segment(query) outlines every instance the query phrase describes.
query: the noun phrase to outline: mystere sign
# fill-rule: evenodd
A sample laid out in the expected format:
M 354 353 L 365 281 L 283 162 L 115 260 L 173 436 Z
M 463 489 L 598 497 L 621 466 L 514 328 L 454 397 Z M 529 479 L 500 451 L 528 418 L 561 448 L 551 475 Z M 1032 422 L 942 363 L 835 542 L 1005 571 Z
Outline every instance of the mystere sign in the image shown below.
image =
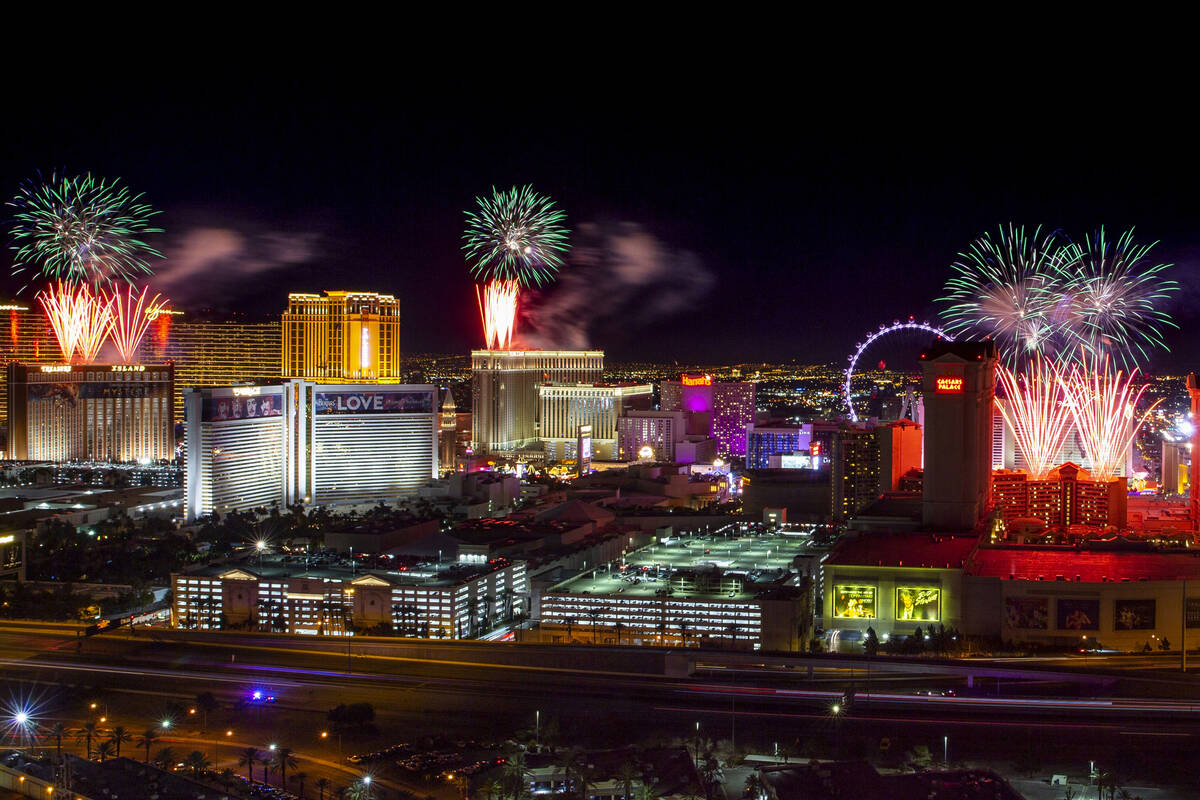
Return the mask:
M 317 392 L 315 396 L 316 414 L 408 413 L 433 413 L 433 393 L 428 391 L 361 391 L 359 392 Z

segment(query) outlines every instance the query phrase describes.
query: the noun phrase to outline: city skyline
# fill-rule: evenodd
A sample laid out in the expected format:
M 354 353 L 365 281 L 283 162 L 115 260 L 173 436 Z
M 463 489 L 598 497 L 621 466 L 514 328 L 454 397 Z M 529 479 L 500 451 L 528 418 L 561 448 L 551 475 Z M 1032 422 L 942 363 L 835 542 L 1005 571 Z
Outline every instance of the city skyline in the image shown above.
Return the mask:
M 401 301 L 404 353 L 465 352 L 483 342 L 461 238 L 465 210 L 493 188 L 531 184 L 565 209 L 572 247 L 558 283 L 523 295 L 523 343 L 547 347 L 603 347 L 615 359 L 838 362 L 865 332 L 899 317 L 932 318 L 955 256 L 978 236 L 1008 222 L 1066 228 L 1081 236 L 1103 224 L 1153 242 L 1183 288 L 1167 307 L 1182 329 L 1166 333 L 1171 352 L 1155 352 L 1147 365 L 1160 370 L 1181 367 L 1199 335 L 1190 308 L 1196 285 L 1197 210 L 1189 188 L 1200 163 L 1167 137 L 1153 153 L 1117 152 L 1101 171 L 1090 165 L 1104 138 L 1066 152 L 1059 134 L 1013 143 L 995 131 L 968 145 L 943 132 L 931 121 L 888 136 L 853 130 L 849 118 L 820 132 L 784 133 L 761 111 L 753 134 L 730 118 L 690 127 L 691 113 L 673 116 L 646 106 L 639 130 L 565 111 L 534 128 L 497 126 L 484 135 L 459 114 L 428 115 L 348 98 L 319 102 L 300 97 L 284 111 L 257 109 L 252 97 L 233 93 L 202 110 L 166 102 L 152 108 L 105 106 L 85 131 L 43 119 L 9 132 L 10 146 L 0 158 L 0 181 L 10 197 L 21 183 L 56 169 L 122 178 L 159 209 L 161 259 L 152 286 L 179 308 L 213 307 L 245 312 L 284 309 L 288 292 L 342 288 L 395 294 Z M 974 147 L 989 148 L 995 167 L 984 174 L 961 168 Z M 715 322 L 736 332 L 698 342 L 696 332 Z M 618 281 L 612 254 L 623 253 L 633 273 Z M 854 299 L 852 314 L 830 299 L 849 295 Z M 9 296 L 21 285 L 7 276 L 0 289 Z M 609 289 L 601 298 L 586 292 L 596 284 Z

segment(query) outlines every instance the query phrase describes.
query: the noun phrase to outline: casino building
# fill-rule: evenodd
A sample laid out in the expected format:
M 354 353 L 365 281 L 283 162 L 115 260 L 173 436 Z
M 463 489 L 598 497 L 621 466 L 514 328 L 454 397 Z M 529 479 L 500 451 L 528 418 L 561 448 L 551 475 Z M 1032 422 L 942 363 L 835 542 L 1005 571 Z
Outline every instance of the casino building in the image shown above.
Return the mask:
M 9 458 L 24 460 L 66 461 L 73 460 L 124 462 L 161 460 L 174 458 L 172 415 L 173 368 L 171 364 L 126 364 L 32 365 L 13 363 L 8 364 L 9 431 Z
M 186 501 L 189 520 L 215 512 L 298 503 L 357 503 L 411 496 L 429 479 L 437 477 L 438 441 L 437 389 L 429 385 L 322 385 L 296 380 L 280 385 L 191 389 L 185 394 L 187 459 Z
M 344 291 L 327 291 L 322 295 L 303 293 L 289 294 L 287 311 L 282 316 L 282 377 L 334 384 L 350 381 L 360 383 L 399 383 L 401 369 L 399 344 L 400 316 L 399 301 L 394 296 L 370 292 Z

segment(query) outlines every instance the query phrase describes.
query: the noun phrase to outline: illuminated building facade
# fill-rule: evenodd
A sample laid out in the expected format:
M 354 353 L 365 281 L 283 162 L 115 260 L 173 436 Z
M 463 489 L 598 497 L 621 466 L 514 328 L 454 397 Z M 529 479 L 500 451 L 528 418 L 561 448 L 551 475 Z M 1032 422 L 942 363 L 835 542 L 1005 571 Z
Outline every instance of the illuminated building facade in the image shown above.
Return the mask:
M 281 372 L 281 326 L 278 318 L 253 321 L 236 318 L 212 319 L 169 312 L 159 315 L 152 323 L 139 349 L 140 356 L 145 363 L 169 361 L 174 364 L 176 386 L 173 404 L 175 420 L 183 420 L 183 389 L 225 386 L 236 384 L 259 384 L 279 379 Z
M 881 491 L 899 491 L 901 479 L 912 470 L 922 468 L 922 429 L 920 425 L 905 419 L 879 426 L 875 431 L 878 442 L 880 463 L 879 482 Z
M 436 477 L 438 460 L 436 388 L 426 385 L 327 385 L 291 380 L 280 386 L 255 386 L 194 389 L 186 393 L 187 511 L 189 520 L 215 512 L 301 503 L 357 503 L 411 496 L 430 479 Z
M 0 336 L 0 360 L 5 364 L 14 362 L 33 365 L 47 365 L 61 363 L 61 352 L 48 319 L 42 309 L 36 304 L 30 305 L 22 303 L 10 302 L 0 304 L 1 317 L 7 324 Z M 8 393 L 6 384 L 0 387 L 0 425 L 8 422 Z M 148 359 L 147 361 L 160 361 L 163 359 Z
M 455 469 L 457 453 L 457 428 L 458 416 L 452 392 L 448 389 L 443 388 L 443 397 L 439 413 L 439 428 L 438 432 L 439 450 L 439 462 L 443 471 Z
M 753 382 L 716 382 L 708 375 L 684 375 L 677 381 L 662 381 L 660 388 L 660 406 L 663 411 L 682 411 L 689 414 L 689 434 L 706 435 L 716 439 L 718 453 L 723 456 L 746 456 L 746 426 L 756 421 L 756 388 Z
M 821 456 L 821 444 L 817 441 L 814 454 L 813 425 L 809 423 L 794 425 L 775 424 L 759 425 L 753 423 L 746 426 L 746 469 L 765 469 L 773 467 L 772 457 L 803 453 L 808 455 L 810 467 L 814 462 L 813 458 L 817 459 L 818 467 Z
M 214 564 L 171 576 L 172 595 L 171 622 L 176 628 L 210 630 L 233 626 L 283 633 L 343 636 L 349 631 L 376 631 L 423 638 L 461 639 L 481 635 L 513 616 L 514 610 L 523 610 L 528 587 L 524 562 L 503 560 L 479 565 L 444 565 L 403 572 L 365 572 L 349 568 L 296 566 L 271 559 L 260 565 L 252 560 L 236 566 Z
M 172 413 L 173 367 L 169 364 L 109 365 L 105 364 L 55 365 L 8 364 L 9 427 L 9 457 L 20 460 L 121 462 L 166 460 L 175 457 Z
M 472 350 L 472 416 L 473 448 L 478 453 L 507 454 L 539 444 L 538 414 L 540 406 L 539 394 L 542 384 L 563 383 L 597 383 L 601 378 L 604 366 L 603 351 L 497 350 Z
M 577 442 L 581 426 L 590 426 L 594 459 L 604 461 L 614 460 L 617 456 L 617 421 L 631 410 L 649 410 L 654 386 L 632 384 L 610 385 L 579 383 L 547 383 L 539 387 L 540 411 L 540 437 L 551 460 L 576 457 Z
M 1027 472 L 1002 470 L 993 472 L 992 500 L 994 508 L 999 511 L 1006 522 L 1024 518 L 1035 518 L 1053 527 L 1063 528 L 1073 525 L 1124 527 L 1126 523 L 1127 493 L 1126 479 L 1122 477 L 1108 482 L 1092 481 L 1089 473 L 1071 462 L 1052 469 L 1043 480 L 1032 480 Z
M 844 522 L 881 496 L 879 441 L 874 430 L 846 425 L 835 435 L 832 457 L 831 493 L 832 497 L 831 516 L 835 523 Z
M 329 291 L 324 294 L 289 293 L 287 310 L 283 315 L 282 378 L 301 379 L 317 383 L 398 383 L 401 379 L 399 302 L 394 296 L 368 292 Z
M 996 351 L 993 342 L 939 342 L 921 354 L 924 413 L 924 432 L 923 523 L 927 528 L 949 530 L 972 530 L 984 514 L 990 499 Z
M 638 411 L 634 410 L 616 420 L 618 460 L 630 461 L 642 458 L 641 452 L 644 447 L 650 448 L 651 453 L 650 460 L 665 462 L 676 462 L 676 444 L 686 440 L 686 425 L 684 412 L 652 411 Z

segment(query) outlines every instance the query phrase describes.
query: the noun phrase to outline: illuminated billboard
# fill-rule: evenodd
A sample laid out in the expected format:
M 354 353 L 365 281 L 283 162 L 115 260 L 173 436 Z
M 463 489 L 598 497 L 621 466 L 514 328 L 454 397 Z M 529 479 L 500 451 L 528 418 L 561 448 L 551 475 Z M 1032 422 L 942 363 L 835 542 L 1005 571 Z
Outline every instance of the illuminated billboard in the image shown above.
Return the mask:
M 940 617 L 940 587 L 896 587 L 896 620 L 931 621 L 938 621 Z
M 1023 597 L 1007 597 L 1005 601 L 1005 608 L 1006 620 L 1009 627 L 1019 629 L 1044 630 L 1048 628 L 1049 616 L 1049 603 L 1048 598 Z
M 834 617 L 854 619 L 876 619 L 876 587 L 864 585 L 835 585 L 834 590 Z
M 938 393 L 963 393 L 964 381 L 963 377 L 957 376 L 939 376 L 936 378 L 935 391 Z
M 317 391 L 315 397 L 316 414 L 412 413 L 434 413 L 433 393 L 429 391 L 384 391 L 355 391 L 345 392 Z
M 697 376 L 689 375 L 683 375 L 681 378 L 681 383 L 685 386 L 712 386 L 712 378 L 708 375 L 701 375 Z
M 266 393 L 256 396 L 247 396 L 243 395 L 228 397 L 204 398 L 202 406 L 202 421 L 224 421 L 273 417 L 282 416 L 282 389 L 277 389 L 273 394 Z
M 1084 599 L 1060 598 L 1057 602 L 1057 626 L 1059 630 L 1095 631 L 1099 629 L 1100 602 L 1098 598 Z
M 1131 600 L 1116 600 L 1114 604 L 1114 630 L 1150 630 L 1155 628 L 1156 610 L 1156 601 L 1152 599 L 1135 599 Z

